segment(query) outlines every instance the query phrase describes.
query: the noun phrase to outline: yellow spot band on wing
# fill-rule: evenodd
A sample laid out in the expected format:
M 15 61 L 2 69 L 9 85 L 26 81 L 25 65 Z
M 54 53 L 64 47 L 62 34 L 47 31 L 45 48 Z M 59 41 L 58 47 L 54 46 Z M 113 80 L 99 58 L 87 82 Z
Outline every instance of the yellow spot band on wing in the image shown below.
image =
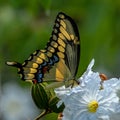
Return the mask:
M 26 67 L 34 68 L 38 68 L 38 64 L 30 61 L 26 61 L 28 62 L 27 65 L 25 61 L 22 65 L 24 66 L 26 64 L 25 68 Z
M 37 62 L 35 63 L 42 64 L 43 63 L 43 59 L 38 57 L 39 56 L 33 56 L 33 57 L 32 61 Z
M 31 68 L 29 68 L 23 67 L 24 72 L 27 73 L 36 73 L 37 71 L 37 69 Z
M 48 51 L 47 53 L 46 53 L 48 57 L 52 57 L 52 53 Z
M 64 54 L 61 52 L 57 52 L 57 53 L 60 58 L 64 58 Z
M 33 79 L 35 77 L 34 74 L 24 74 L 24 79 Z
M 66 25 L 64 21 L 62 20 L 61 19 L 60 23 L 66 30 Z
M 50 52 L 54 53 L 55 51 L 55 49 L 53 47 L 49 46 L 48 49 Z
M 58 46 L 58 44 L 54 41 L 51 42 L 51 46 L 53 46 L 55 48 L 59 47 Z
M 61 46 L 59 46 L 58 49 L 59 51 L 64 52 L 65 52 L 65 49 Z
M 61 32 L 60 34 L 59 32 L 59 37 L 63 40 L 65 40 L 66 39 Z
M 71 39 L 67 31 L 61 26 L 60 28 L 60 32 L 69 40 L 71 40 Z
M 58 38 L 58 43 L 65 48 L 65 46 L 66 46 L 64 41 L 62 39 Z

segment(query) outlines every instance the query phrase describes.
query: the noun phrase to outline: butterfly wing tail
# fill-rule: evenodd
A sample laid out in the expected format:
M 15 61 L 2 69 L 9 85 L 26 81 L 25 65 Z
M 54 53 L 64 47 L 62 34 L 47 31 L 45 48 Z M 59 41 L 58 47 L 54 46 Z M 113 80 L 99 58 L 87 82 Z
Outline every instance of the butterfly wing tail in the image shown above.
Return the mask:
M 23 73 L 24 69 L 23 71 L 23 67 L 22 64 L 21 64 L 17 62 L 11 62 L 7 61 L 6 63 L 8 66 L 12 66 L 18 68 L 18 73 L 20 76 L 21 80 L 25 81 L 25 79 L 26 79 L 24 74 Z
M 20 63 L 16 62 L 11 62 L 7 61 L 6 64 L 9 66 L 18 67 L 16 68 L 21 68 L 22 66 Z

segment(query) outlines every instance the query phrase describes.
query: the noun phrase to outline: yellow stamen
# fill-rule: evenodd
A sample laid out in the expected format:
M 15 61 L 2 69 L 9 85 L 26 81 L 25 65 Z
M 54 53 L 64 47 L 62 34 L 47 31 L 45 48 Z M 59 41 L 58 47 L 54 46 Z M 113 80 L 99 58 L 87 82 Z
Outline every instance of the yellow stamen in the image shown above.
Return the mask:
M 92 113 L 95 113 L 96 112 L 98 107 L 99 107 L 98 102 L 95 100 L 94 100 L 88 103 L 88 111 Z

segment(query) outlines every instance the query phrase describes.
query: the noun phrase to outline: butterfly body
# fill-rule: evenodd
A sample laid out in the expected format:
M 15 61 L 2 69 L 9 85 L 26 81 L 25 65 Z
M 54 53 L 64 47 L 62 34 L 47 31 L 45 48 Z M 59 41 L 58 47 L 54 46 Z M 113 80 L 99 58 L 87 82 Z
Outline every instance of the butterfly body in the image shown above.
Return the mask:
M 7 62 L 7 65 L 13 66 L 18 68 L 18 73 L 23 81 L 30 81 L 34 83 L 50 82 L 61 82 L 68 83 L 75 80 L 75 78 L 77 71 L 79 63 L 80 55 L 80 42 L 78 29 L 75 23 L 72 18 L 61 12 L 57 15 L 53 29 L 53 31 L 49 41 L 48 41 L 47 45 L 44 50 L 37 50 L 32 54 L 30 56 L 27 60 L 25 60 L 23 64 L 22 64 L 15 62 Z

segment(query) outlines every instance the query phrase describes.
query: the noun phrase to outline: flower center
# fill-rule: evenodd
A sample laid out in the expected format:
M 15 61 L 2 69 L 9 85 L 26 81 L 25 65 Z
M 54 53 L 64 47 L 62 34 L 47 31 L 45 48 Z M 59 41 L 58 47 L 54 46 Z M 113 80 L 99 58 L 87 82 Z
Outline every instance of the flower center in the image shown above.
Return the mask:
M 94 100 L 88 103 L 88 110 L 89 112 L 94 113 L 97 111 L 98 106 L 99 106 L 97 101 L 95 100 Z

